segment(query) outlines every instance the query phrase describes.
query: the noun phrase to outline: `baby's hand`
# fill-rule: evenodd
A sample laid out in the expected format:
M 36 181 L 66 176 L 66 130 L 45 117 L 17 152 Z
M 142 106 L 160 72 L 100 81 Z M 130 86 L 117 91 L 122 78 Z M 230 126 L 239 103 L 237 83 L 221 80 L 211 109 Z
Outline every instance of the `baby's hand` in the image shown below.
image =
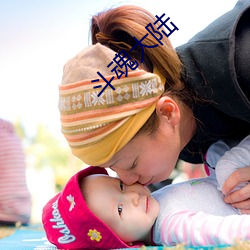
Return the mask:
M 225 202 L 230 204 L 234 207 L 240 209 L 241 213 L 248 214 L 250 214 L 250 182 L 249 184 L 250 176 L 250 166 L 243 168 L 241 168 L 232 173 L 225 182 L 223 186 L 222 191 L 225 196 L 224 200 Z M 246 183 L 243 187 L 235 191 L 231 192 L 234 188 L 242 183 Z

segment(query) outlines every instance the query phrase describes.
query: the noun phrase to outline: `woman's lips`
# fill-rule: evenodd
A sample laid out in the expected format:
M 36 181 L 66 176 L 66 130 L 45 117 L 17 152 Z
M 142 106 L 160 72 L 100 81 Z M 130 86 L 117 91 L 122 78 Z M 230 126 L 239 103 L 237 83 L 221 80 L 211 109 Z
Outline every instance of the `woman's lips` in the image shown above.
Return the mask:
M 143 184 L 145 186 L 147 186 L 151 184 L 153 179 L 153 176 L 149 181 Z

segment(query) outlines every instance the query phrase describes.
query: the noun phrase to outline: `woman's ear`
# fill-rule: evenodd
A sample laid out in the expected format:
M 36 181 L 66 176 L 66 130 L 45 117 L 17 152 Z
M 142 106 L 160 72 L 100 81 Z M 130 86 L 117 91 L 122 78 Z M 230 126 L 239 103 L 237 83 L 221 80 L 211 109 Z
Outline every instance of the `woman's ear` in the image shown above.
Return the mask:
M 164 120 L 174 126 L 178 124 L 180 121 L 180 110 L 178 105 L 173 99 L 168 96 L 162 96 L 158 101 L 156 105 L 156 112 L 159 118 Z

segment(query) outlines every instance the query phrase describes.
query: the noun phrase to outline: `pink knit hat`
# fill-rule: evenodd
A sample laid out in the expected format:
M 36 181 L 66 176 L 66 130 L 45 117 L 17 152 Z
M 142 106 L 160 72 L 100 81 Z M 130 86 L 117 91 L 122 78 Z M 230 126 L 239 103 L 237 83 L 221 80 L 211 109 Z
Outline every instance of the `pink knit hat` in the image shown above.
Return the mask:
M 62 249 L 105 249 L 128 248 L 132 247 L 121 241 L 117 235 L 112 230 L 90 211 L 87 205 L 80 189 L 79 182 L 84 177 L 95 174 L 102 174 L 109 175 L 104 168 L 94 167 L 89 167 L 80 171 L 72 177 L 65 186 L 63 190 L 48 202 L 43 209 L 42 221 L 48 240 L 59 248 Z M 139 247 L 138 246 L 131 246 L 133 247 Z

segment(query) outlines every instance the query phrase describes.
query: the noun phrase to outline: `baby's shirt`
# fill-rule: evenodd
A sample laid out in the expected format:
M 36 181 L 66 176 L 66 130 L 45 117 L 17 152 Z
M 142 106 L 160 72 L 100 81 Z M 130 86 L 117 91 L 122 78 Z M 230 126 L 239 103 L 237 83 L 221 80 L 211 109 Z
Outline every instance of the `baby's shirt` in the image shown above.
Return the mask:
M 225 182 L 232 173 L 239 168 L 243 168 L 250 165 L 250 135 L 244 139 L 237 145 L 235 141 L 228 142 L 227 144 L 222 141 L 219 141 L 211 146 L 208 151 L 207 160 L 211 166 L 215 166 L 216 178 L 218 185 L 218 190 L 222 191 L 222 188 Z M 243 182 L 234 189 L 233 191 L 242 187 L 249 183 Z M 224 156 L 220 157 L 222 153 Z
M 235 169 L 232 170 L 234 164 L 231 164 L 231 157 L 236 158 L 241 150 L 246 154 L 250 154 L 249 144 L 250 138 L 249 136 L 236 147 L 229 151 L 225 155 L 223 150 L 230 149 L 220 141 L 218 143 L 219 147 L 213 147 L 212 151 L 208 152 L 207 160 L 212 167 L 218 162 L 216 166 L 216 173 L 220 175 L 219 179 L 221 183 L 218 183 L 214 172 L 211 168 L 211 175 L 206 178 L 201 178 L 187 181 L 187 182 L 170 185 L 156 191 L 152 194 L 158 201 L 160 205 L 160 213 L 153 228 L 153 239 L 156 245 L 175 245 L 179 243 L 183 243 L 194 246 L 226 244 L 232 244 L 234 240 L 238 237 L 242 239 L 250 239 L 250 215 L 240 215 L 239 211 L 230 205 L 226 204 L 223 200 L 224 195 L 219 190 L 230 173 L 232 173 Z M 238 166 L 247 163 L 244 161 L 237 161 L 233 160 L 232 163 L 236 163 L 236 168 L 245 166 Z M 217 171 L 217 167 L 223 169 L 228 174 L 223 174 L 223 171 Z M 230 169 L 225 165 L 230 161 Z M 212 152 L 214 157 L 209 157 Z M 246 157 L 250 163 L 250 157 Z M 223 153 L 224 156 L 220 158 Z

